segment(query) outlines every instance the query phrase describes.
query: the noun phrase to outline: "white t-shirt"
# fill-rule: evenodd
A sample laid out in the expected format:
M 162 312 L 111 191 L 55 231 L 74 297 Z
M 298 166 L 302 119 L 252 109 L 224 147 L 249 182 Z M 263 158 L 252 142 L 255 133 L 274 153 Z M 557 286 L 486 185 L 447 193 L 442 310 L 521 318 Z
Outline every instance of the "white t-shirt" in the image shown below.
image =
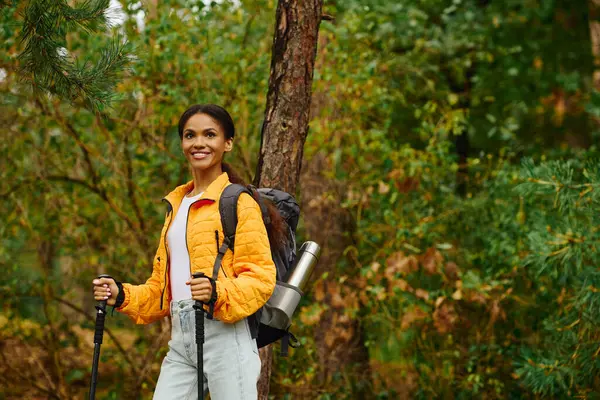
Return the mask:
M 194 202 L 199 199 L 202 193 L 192 197 L 184 196 L 180 206 L 170 226 L 167 237 L 170 254 L 170 277 L 172 300 L 177 301 L 192 298 L 190 286 L 185 284 L 191 277 L 191 264 L 186 242 L 186 235 L 187 221 L 190 205 Z

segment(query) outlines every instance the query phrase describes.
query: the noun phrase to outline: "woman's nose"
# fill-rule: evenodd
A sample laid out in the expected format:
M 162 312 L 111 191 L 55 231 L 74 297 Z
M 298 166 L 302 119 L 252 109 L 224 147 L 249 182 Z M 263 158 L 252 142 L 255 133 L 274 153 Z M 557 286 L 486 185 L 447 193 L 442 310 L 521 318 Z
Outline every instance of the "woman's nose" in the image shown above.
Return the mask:
M 204 140 L 201 138 L 196 138 L 193 143 L 193 147 L 198 148 L 200 148 L 205 147 Z

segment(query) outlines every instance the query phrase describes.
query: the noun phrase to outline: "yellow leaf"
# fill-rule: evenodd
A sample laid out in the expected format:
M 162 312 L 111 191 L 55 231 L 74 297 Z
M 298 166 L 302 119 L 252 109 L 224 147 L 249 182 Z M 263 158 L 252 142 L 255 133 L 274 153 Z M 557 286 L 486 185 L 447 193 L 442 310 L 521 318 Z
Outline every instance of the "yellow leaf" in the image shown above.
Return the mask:
M 382 181 L 380 181 L 378 190 L 380 194 L 387 194 L 390 190 L 390 186 L 385 183 Z
M 415 291 L 415 296 L 422 299 L 427 300 L 429 299 L 429 294 L 428 292 L 420 288 Z
M 448 95 L 448 100 L 450 104 L 450 105 L 454 106 L 453 105 L 457 104 L 459 100 L 459 96 L 457 94 L 451 93 L 449 94 Z
M 435 306 L 436 308 L 439 307 L 444 300 L 446 298 L 443 296 L 441 296 L 437 298 L 435 302 Z

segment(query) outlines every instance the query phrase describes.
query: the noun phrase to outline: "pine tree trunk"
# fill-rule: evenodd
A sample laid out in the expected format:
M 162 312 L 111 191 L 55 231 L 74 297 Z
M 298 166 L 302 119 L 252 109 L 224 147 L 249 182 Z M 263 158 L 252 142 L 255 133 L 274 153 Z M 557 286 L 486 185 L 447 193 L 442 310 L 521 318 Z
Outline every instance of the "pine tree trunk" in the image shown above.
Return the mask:
M 314 66 L 315 62 L 319 27 L 322 16 L 322 0 L 279 0 L 276 12 L 276 19 L 268 93 L 262 133 L 260 154 L 255 181 L 256 186 L 278 188 L 294 194 L 299 180 L 304 144 L 307 136 Z M 268 398 L 270 380 L 272 365 L 272 348 L 261 349 L 262 369 L 258 387 L 260 400 Z
M 272 57 L 265 117 L 262 129 L 261 150 L 255 181 L 261 186 L 276 187 L 294 194 L 299 179 L 304 143 L 307 137 L 313 74 L 317 47 L 318 31 L 322 15 L 322 0 L 280 0 L 277 7 L 275 32 L 272 50 Z

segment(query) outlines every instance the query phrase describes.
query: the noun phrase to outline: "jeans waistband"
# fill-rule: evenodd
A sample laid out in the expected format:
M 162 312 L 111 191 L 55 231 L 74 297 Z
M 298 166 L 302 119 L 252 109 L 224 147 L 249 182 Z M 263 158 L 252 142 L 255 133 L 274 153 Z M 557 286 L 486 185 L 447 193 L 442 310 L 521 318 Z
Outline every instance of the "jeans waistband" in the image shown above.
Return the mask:
M 175 301 L 171 301 L 170 307 L 171 315 L 172 315 L 177 312 L 188 311 L 193 310 L 193 305 L 195 304 L 195 300 L 191 299 L 185 299 L 183 300 Z

